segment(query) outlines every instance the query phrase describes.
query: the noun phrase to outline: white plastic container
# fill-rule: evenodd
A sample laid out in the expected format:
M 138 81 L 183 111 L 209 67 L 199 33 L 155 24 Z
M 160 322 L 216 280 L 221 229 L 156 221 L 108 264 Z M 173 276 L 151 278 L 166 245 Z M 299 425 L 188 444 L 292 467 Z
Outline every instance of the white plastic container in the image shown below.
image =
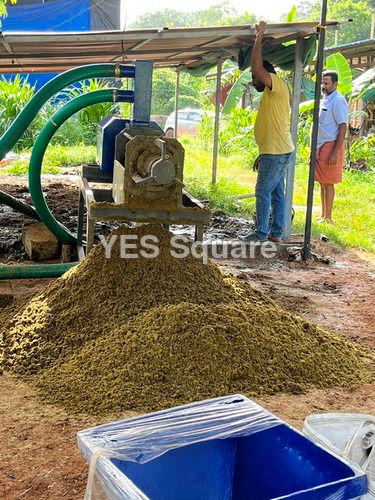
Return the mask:
M 312 414 L 305 418 L 303 431 L 310 439 L 347 460 L 356 463 L 367 474 L 369 483 L 369 493 L 361 498 L 368 499 L 375 499 L 375 416 L 363 414 L 341 413 L 329 413 L 325 414 Z

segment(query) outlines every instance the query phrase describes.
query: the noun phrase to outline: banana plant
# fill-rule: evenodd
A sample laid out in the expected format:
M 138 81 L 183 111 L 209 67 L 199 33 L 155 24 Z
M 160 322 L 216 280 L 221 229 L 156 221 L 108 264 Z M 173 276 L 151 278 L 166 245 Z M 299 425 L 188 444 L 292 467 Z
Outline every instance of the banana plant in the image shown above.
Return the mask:
M 222 110 L 222 114 L 229 114 L 237 105 L 239 101 L 242 97 L 247 88 L 253 98 L 253 103 L 259 101 L 260 98 L 257 92 L 256 92 L 251 88 L 249 87 L 252 80 L 252 74 L 248 71 L 244 71 L 235 82 L 228 93 L 227 97 Z
M 349 65 L 344 56 L 338 52 L 327 57 L 325 66 L 326 70 L 332 70 L 338 72 L 338 82 L 339 80 L 338 88 L 339 92 L 348 97 L 352 96 L 353 83 L 351 70 Z M 312 97 L 314 93 L 315 81 L 314 83 L 314 76 L 311 80 L 304 78 L 302 82 L 302 87 L 305 93 L 306 97 Z M 314 105 L 314 99 L 310 99 L 300 103 L 299 109 L 300 113 L 306 112 L 313 109 Z
M 338 76 L 338 91 L 346 97 L 350 97 L 352 93 L 352 73 L 349 65 L 346 59 L 342 54 L 337 52 L 337 53 L 329 55 L 326 59 L 326 70 L 332 70 L 337 72 Z
M 366 71 L 361 75 L 353 81 L 353 95 L 356 101 L 357 100 L 361 99 L 368 103 L 375 101 L 375 68 L 371 68 Z

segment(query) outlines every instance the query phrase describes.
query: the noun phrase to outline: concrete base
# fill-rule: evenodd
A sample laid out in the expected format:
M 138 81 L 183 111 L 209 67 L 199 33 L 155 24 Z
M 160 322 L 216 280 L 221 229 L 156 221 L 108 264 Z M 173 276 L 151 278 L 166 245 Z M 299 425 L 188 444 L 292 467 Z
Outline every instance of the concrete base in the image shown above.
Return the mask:
M 55 259 L 58 255 L 58 242 L 56 237 L 46 228 L 44 224 L 40 222 L 41 223 L 36 223 L 26 226 L 23 230 L 22 240 L 26 251 L 30 259 L 36 261 Z
M 14 296 L 11 284 L 9 281 L 0 281 L 0 308 L 4 307 L 13 301 Z

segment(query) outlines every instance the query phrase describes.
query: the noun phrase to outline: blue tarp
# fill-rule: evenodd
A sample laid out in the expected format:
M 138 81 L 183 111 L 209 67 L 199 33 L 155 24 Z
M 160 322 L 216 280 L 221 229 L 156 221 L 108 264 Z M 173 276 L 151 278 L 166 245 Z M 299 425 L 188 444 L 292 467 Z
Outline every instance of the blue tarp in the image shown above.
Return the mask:
M 80 31 L 120 29 L 120 0 L 98 0 L 18 0 L 17 4 L 13 5 L 7 5 L 8 16 L 2 20 L 2 31 L 43 31 L 48 32 L 71 31 Z M 38 89 L 51 79 L 55 75 L 49 74 L 29 74 L 28 81 Z M 7 76 L 10 80 L 13 76 Z
M 22 5 L 7 6 L 8 16 L 3 20 L 2 27 L 3 31 L 88 31 L 90 28 L 90 0 L 54 0 L 44 3 L 37 3 Z M 28 81 L 31 85 L 35 85 L 38 90 L 41 87 L 52 78 L 55 74 L 29 74 Z M 11 75 L 6 78 L 12 79 Z
M 7 5 L 8 15 L 2 22 L 2 31 L 14 30 L 21 31 L 88 31 L 90 28 L 90 0 L 54 0 L 45 3 L 21 4 L 11 6 Z

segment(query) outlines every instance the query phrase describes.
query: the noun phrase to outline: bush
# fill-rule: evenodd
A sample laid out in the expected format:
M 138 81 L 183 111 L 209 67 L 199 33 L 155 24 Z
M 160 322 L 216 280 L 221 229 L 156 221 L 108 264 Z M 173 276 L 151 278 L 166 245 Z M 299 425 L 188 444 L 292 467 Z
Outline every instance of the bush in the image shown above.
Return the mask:
M 219 134 L 219 154 L 228 155 L 234 153 L 242 153 L 245 159 L 245 163 L 250 168 L 258 154 L 258 150 L 254 136 L 254 127 L 256 116 L 256 112 L 240 108 L 236 108 L 228 115 L 222 115 L 221 118 Z M 198 129 L 201 142 L 204 147 L 211 147 L 214 133 L 214 117 L 210 115 L 205 115 Z
M 360 159 L 365 159 L 368 166 L 369 170 L 375 172 L 375 136 L 371 136 L 369 137 L 361 137 L 357 139 L 351 144 L 349 149 L 350 155 L 350 160 L 354 162 L 358 161 Z
M 96 132 L 97 124 L 105 117 L 110 114 L 118 114 L 120 109 L 119 104 L 115 104 L 108 102 L 103 102 L 86 107 L 80 111 L 63 124 L 53 140 L 54 144 L 76 145 L 82 143 L 88 145 L 94 145 L 96 142 Z M 60 95 L 63 97 L 60 106 L 65 104 L 67 100 L 71 100 L 80 96 L 96 90 L 106 89 L 113 86 L 112 81 L 107 79 L 91 79 L 80 82 L 78 85 L 71 86 Z
M 81 144 L 92 145 L 96 143 L 96 128 L 101 119 L 111 113 L 119 112 L 119 105 L 110 103 L 98 103 L 82 110 L 68 120 L 61 126 L 53 137 L 51 143 L 69 146 Z M 92 79 L 73 86 L 62 92 L 56 97 L 45 104 L 16 144 L 14 150 L 18 152 L 32 147 L 38 134 L 46 122 L 59 108 L 65 105 L 67 101 L 89 92 L 105 88 L 112 84 L 109 80 Z M 4 134 L 18 115 L 34 95 L 36 89 L 28 83 L 27 79 L 16 75 L 14 79 L 8 80 L 3 76 L 0 80 L 0 135 Z
M 153 76 L 152 105 L 151 112 L 155 114 L 169 115 L 175 109 L 175 95 L 176 73 L 169 69 L 159 69 L 154 71 Z M 204 92 L 210 86 L 205 78 L 195 77 L 185 72 L 181 72 L 180 76 L 179 109 L 189 107 L 199 109 L 207 105 L 208 100 Z
M 9 80 L 2 76 L 0 80 L 0 134 L 3 135 L 10 126 L 14 120 L 34 95 L 35 88 L 29 84 L 27 78 L 24 79 L 17 74 L 13 79 Z M 46 119 L 44 109 L 35 118 L 15 146 L 15 150 L 18 151 L 32 147 L 39 130 Z

